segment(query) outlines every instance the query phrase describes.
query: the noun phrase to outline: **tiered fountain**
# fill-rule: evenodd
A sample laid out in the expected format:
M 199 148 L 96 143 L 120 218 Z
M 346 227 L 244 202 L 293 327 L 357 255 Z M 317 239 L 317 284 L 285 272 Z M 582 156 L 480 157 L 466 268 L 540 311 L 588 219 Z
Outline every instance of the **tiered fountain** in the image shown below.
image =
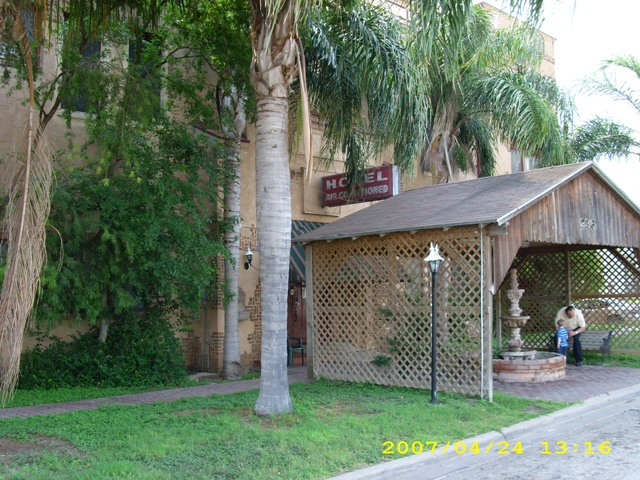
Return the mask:
M 506 293 L 510 303 L 508 314 L 500 317 L 504 327 L 509 328 L 510 336 L 507 343 L 509 350 L 501 352 L 502 359 L 493 360 L 493 379 L 505 382 L 538 382 L 562 379 L 565 375 L 566 359 L 562 354 L 548 352 L 539 352 L 535 350 L 522 350 L 523 342 L 520 336 L 520 332 L 530 317 L 521 315 L 522 311 L 518 304 L 525 290 L 518 288 L 517 273 L 516 268 L 509 271 L 510 277 L 510 288 Z

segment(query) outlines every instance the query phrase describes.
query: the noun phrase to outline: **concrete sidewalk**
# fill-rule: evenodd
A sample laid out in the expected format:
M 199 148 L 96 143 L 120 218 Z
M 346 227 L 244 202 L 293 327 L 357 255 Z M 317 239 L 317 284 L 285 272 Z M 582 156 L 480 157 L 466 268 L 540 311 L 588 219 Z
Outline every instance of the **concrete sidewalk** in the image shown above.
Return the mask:
M 108 405 L 136 405 L 160 402 L 168 402 L 183 398 L 209 396 L 213 394 L 226 394 L 260 388 L 260 379 L 220 383 L 215 383 L 199 386 L 149 392 L 111 397 L 60 403 L 0 409 L 0 419 L 13 418 L 24 418 L 33 416 L 54 414 L 82 410 L 93 410 Z M 289 384 L 307 382 L 307 366 L 289 368 Z

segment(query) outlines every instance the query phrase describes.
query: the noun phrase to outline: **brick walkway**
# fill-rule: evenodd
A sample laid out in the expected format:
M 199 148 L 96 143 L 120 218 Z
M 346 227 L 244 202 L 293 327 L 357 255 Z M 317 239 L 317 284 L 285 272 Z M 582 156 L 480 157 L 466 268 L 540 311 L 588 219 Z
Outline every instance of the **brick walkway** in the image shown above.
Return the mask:
M 595 396 L 604 395 L 612 391 L 640 384 L 640 369 L 591 366 L 585 365 L 579 368 L 568 364 L 565 379 L 557 381 L 534 383 L 510 383 L 494 382 L 494 391 L 526 398 L 571 402 L 582 401 Z M 260 380 L 250 380 L 167 390 L 72 402 L 0 409 L 0 418 L 22 418 L 81 410 L 94 410 L 106 405 L 134 405 L 173 401 L 182 398 L 231 393 L 259 388 Z M 307 382 L 307 367 L 296 367 L 289 369 L 289 383 Z
M 640 369 L 584 365 L 579 368 L 570 363 L 566 368 L 566 378 L 557 381 L 533 383 L 512 383 L 494 382 L 494 390 L 516 396 L 527 398 L 571 402 L 582 401 L 592 397 L 606 394 L 612 391 L 640 384 Z
M 82 410 L 93 410 L 108 405 L 135 405 L 174 401 L 181 398 L 209 396 L 213 394 L 224 394 L 260 388 L 260 379 L 206 385 L 134 394 L 105 398 L 93 399 L 62 403 L 0 409 L 0 419 L 13 418 L 23 418 L 40 415 L 45 415 Z M 307 368 L 303 367 L 289 368 L 289 383 L 307 382 Z

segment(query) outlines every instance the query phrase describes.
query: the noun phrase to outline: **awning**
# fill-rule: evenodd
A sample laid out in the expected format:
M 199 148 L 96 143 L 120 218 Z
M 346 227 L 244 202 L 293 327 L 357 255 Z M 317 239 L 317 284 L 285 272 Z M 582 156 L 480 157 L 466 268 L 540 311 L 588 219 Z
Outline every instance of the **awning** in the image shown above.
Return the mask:
M 289 283 L 300 283 L 305 281 L 305 255 L 304 246 L 299 243 L 292 243 L 290 251 L 290 272 Z M 293 239 L 298 236 L 316 229 L 326 224 L 322 222 L 314 222 L 302 220 L 292 220 L 291 238 Z

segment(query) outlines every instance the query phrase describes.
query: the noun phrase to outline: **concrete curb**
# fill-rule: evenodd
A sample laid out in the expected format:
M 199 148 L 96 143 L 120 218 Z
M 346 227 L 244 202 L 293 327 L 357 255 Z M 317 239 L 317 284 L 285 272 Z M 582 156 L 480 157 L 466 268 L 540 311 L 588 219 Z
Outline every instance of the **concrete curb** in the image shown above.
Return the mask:
M 592 397 L 578 404 L 572 405 L 566 408 L 504 428 L 499 431 L 492 431 L 460 441 L 466 445 L 470 445 L 476 442 L 480 445 L 487 445 L 491 443 L 506 442 L 512 443 L 512 441 L 538 431 L 542 432 L 547 428 L 568 422 L 574 423 L 577 419 L 604 413 L 600 416 L 608 416 L 612 410 L 618 411 L 621 405 L 640 397 L 640 385 L 635 385 Z M 424 453 L 410 456 L 339 475 L 328 480 L 384 480 L 394 478 L 403 478 L 411 474 L 415 475 L 418 470 L 428 470 L 430 478 L 440 478 L 452 473 L 452 469 L 460 471 L 492 461 L 492 457 L 488 455 L 459 455 L 451 450 L 443 454 L 443 446 L 430 453 Z M 453 460 L 455 467 L 450 466 Z M 618 405 L 618 409 L 611 408 Z
M 635 385 L 592 397 L 580 403 L 572 405 L 566 408 L 504 428 L 501 431 L 505 438 L 517 438 L 525 434 L 550 424 L 561 423 L 569 419 L 580 418 L 594 412 L 608 407 L 620 401 L 624 401 L 628 397 L 634 397 L 640 395 L 640 385 Z

